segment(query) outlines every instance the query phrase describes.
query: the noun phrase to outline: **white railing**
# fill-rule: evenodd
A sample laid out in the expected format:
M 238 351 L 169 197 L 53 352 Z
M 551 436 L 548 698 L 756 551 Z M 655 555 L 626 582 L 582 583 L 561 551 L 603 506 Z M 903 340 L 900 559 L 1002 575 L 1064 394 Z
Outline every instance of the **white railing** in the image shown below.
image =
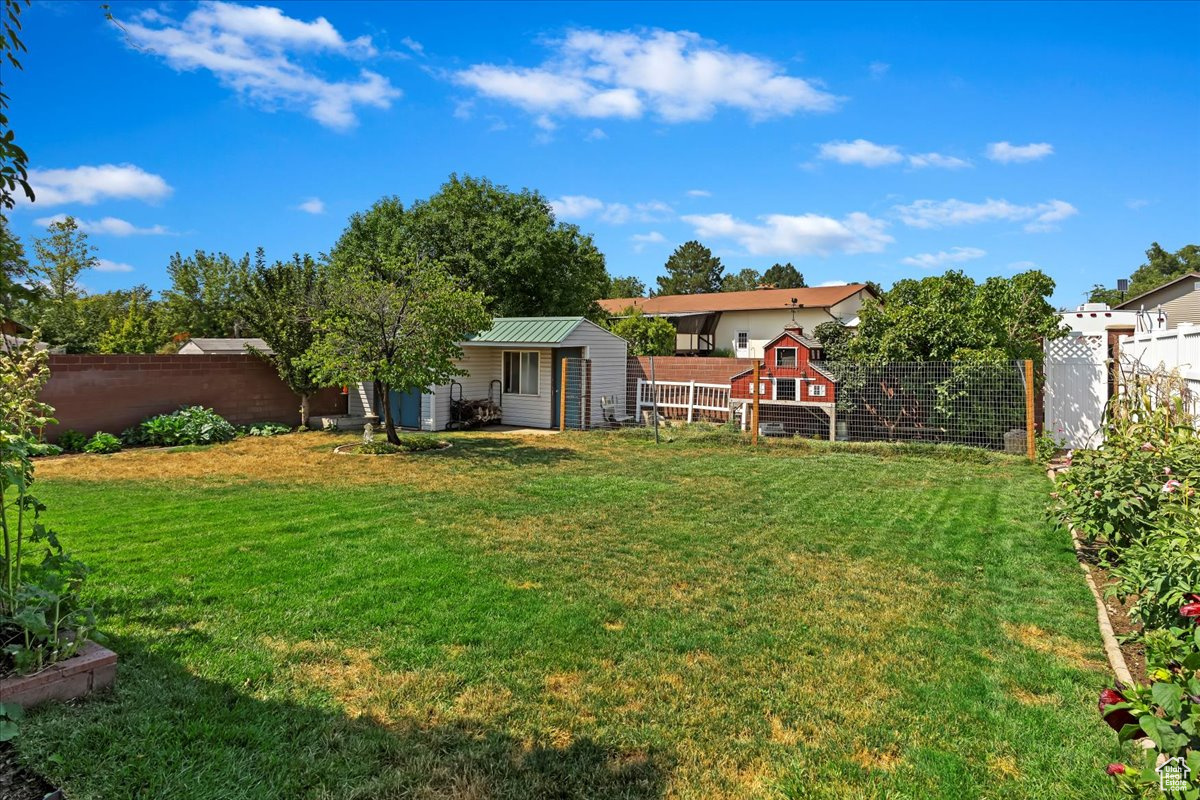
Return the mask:
M 653 384 L 645 379 L 639 379 L 637 385 L 637 416 L 641 418 L 643 409 L 675 409 L 686 410 L 686 422 L 693 422 L 696 412 L 730 412 L 730 384 L 710 384 L 691 381 L 657 381 Z

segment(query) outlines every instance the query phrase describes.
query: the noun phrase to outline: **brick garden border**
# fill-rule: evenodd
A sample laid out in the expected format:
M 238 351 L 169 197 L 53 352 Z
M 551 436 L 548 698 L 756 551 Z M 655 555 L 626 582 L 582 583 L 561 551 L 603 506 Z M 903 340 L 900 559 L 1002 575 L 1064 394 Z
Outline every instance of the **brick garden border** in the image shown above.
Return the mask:
M 6 702 L 15 703 L 26 709 L 50 700 L 65 701 L 74 699 L 111 686 L 115 682 L 118 657 L 116 653 L 94 642 L 88 642 L 72 657 L 57 663 L 34 675 L 13 677 L 0 679 L 0 697 Z

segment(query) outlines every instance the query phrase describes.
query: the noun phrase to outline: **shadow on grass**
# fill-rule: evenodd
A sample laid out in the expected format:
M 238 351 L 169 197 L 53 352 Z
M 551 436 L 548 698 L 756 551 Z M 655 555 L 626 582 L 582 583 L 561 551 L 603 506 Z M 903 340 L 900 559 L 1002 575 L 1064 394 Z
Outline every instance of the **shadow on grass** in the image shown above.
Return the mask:
M 580 457 L 578 452 L 570 448 L 552 446 L 546 441 L 550 437 L 541 437 L 535 444 L 524 438 L 491 434 L 477 435 L 467 433 L 453 437 L 453 447 L 446 450 L 433 451 L 427 455 L 442 459 L 489 461 L 500 461 L 515 465 L 551 465 L 566 460 L 573 460 Z
M 182 665 L 174 636 L 151 647 L 135 638 L 113 638 L 110 645 L 121 657 L 116 689 L 71 705 L 45 706 L 31 713 L 18 745 L 28 762 L 75 798 L 137 797 L 238 800 L 254 798 L 311 798 L 347 800 L 396 797 L 579 798 L 643 800 L 663 797 L 668 769 L 661 754 L 643 749 L 619 750 L 588 739 L 577 739 L 562 747 L 524 741 L 484 722 L 401 718 L 385 721 L 365 717 L 351 718 L 329 705 L 300 704 L 285 696 L 263 699 L 263 695 L 281 694 L 270 667 L 236 686 L 195 676 Z M 254 673 L 247 663 L 238 676 Z

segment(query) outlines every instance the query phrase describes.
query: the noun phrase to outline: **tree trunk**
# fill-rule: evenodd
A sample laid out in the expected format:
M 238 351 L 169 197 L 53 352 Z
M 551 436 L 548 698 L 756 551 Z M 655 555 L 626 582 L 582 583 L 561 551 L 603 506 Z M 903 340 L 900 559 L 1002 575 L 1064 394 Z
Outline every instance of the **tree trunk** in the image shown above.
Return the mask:
M 301 394 L 300 417 L 301 419 L 300 424 L 302 428 L 307 428 L 310 416 L 310 394 Z
M 385 429 L 388 442 L 397 445 L 401 444 L 396 428 L 396 422 L 392 413 L 392 406 L 390 400 L 391 389 L 388 385 L 384 384 L 382 386 L 384 398 L 383 403 Z

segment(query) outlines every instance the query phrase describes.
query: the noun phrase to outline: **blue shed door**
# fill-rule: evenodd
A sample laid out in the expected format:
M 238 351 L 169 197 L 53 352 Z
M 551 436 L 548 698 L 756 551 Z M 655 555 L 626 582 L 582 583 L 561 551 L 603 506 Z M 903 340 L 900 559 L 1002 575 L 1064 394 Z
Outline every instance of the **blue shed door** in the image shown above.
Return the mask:
M 404 393 L 393 390 L 390 394 L 391 411 L 394 419 L 399 427 L 416 429 L 420 427 L 420 414 L 422 393 L 420 389 L 414 389 Z

